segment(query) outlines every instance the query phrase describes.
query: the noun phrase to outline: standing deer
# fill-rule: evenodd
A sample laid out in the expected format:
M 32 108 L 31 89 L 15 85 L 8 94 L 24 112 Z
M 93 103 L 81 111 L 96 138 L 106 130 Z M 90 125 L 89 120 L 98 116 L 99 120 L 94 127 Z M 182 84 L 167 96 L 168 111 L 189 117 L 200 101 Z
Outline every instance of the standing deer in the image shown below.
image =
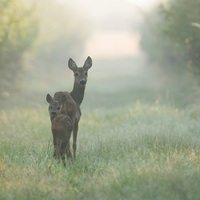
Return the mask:
M 54 151 L 54 158 L 58 158 L 59 159 L 61 158 L 64 165 L 65 167 L 65 155 L 67 155 L 67 158 L 72 158 L 72 155 L 70 149 L 70 139 L 71 135 L 74 125 L 75 121 L 78 120 L 79 116 L 77 111 L 77 107 L 75 102 L 72 98 L 70 94 L 67 92 L 56 92 L 53 98 L 48 94 L 47 93 L 46 100 L 49 104 L 48 108 L 51 121 L 51 128 L 53 137 Z
M 70 94 L 76 103 L 77 104 L 78 112 L 78 113 L 81 118 L 81 113 L 80 106 L 83 100 L 84 96 L 85 89 L 87 81 L 88 71 L 92 66 L 92 61 L 91 57 L 88 56 L 85 62 L 83 67 L 77 67 L 76 63 L 70 58 L 68 62 L 68 67 L 73 71 L 74 75 L 74 84 L 73 89 L 70 93 Z M 76 145 L 78 129 L 78 122 L 80 121 L 76 121 L 74 125 L 73 134 L 73 151 L 74 159 L 76 156 Z

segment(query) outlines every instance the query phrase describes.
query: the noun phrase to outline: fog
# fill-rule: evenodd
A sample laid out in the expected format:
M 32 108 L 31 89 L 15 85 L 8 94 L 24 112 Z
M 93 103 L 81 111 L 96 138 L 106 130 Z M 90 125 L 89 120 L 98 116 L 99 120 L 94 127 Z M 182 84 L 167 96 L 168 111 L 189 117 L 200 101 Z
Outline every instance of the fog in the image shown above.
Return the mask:
M 117 86 L 110 83 L 116 78 L 119 84 L 125 86 L 120 78 L 129 77 L 135 77 L 139 78 L 144 75 L 144 62 L 145 56 L 140 47 L 140 34 L 138 28 L 142 18 L 142 14 L 154 6 L 158 1 L 153 0 L 149 1 L 132 1 L 128 0 L 124 1 L 92 1 L 94 0 L 81 1 L 53 0 L 49 4 L 47 8 L 45 4 L 39 4 L 35 3 L 39 8 L 39 17 L 40 27 L 39 38 L 36 43 L 36 50 L 40 50 L 39 55 L 33 57 L 32 61 L 28 63 L 25 85 L 25 90 L 29 89 L 35 92 L 44 91 L 71 90 L 73 83 L 73 75 L 67 66 L 68 59 L 72 57 L 78 66 L 82 66 L 87 56 L 91 56 L 93 60 L 93 66 L 89 72 L 88 93 L 93 88 L 97 87 L 109 90 L 109 86 L 111 86 L 110 90 L 116 89 Z M 41 48 L 41 42 L 43 45 Z
M 45 97 L 47 93 L 53 93 L 57 91 L 71 91 L 73 86 L 73 74 L 67 65 L 69 57 L 76 62 L 78 66 L 82 66 L 87 56 L 91 56 L 93 61 L 93 65 L 89 72 L 85 99 L 95 107 L 95 97 L 101 98 L 103 94 L 102 106 L 109 106 L 111 101 L 117 101 L 117 96 L 124 96 L 116 106 L 133 103 L 135 101 L 153 102 L 158 100 L 163 101 L 169 100 L 173 104 L 176 100 L 175 94 L 177 94 L 177 90 L 184 88 L 188 85 L 187 80 L 193 85 L 193 78 L 190 72 L 181 76 L 176 74 L 170 75 L 160 69 L 159 64 L 149 61 L 147 54 L 141 46 L 141 39 L 142 35 L 152 35 L 152 32 L 148 30 L 149 23 L 144 21 L 144 16 L 148 16 L 148 13 L 155 12 L 154 9 L 159 3 L 168 1 L 150 0 L 131 0 L 117 1 L 112 0 L 108 1 L 86 0 L 82 1 L 56 0 L 45 1 L 40 2 L 33 0 L 24 0 L 25 4 L 35 7 L 36 17 L 38 25 L 38 30 L 37 37 L 31 47 L 25 52 L 23 64 L 23 77 L 20 81 L 20 89 L 19 94 L 20 98 L 27 99 L 28 104 L 38 106 L 45 102 Z M 7 98 L 11 95 L 8 91 L 4 96 Z M 175 82 L 182 82 L 174 87 Z M 154 53 L 154 48 L 149 51 Z M 153 36 L 151 40 L 156 40 Z

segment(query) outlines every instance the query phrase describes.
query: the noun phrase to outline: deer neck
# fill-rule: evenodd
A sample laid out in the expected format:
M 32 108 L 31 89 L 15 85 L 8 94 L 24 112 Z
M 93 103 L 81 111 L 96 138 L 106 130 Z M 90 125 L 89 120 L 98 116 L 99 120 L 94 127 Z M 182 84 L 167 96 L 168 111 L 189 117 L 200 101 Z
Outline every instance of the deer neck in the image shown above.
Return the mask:
M 74 83 L 74 85 L 73 89 L 70 93 L 75 102 L 79 105 L 82 103 L 84 96 L 85 86 L 79 86 L 78 84 Z

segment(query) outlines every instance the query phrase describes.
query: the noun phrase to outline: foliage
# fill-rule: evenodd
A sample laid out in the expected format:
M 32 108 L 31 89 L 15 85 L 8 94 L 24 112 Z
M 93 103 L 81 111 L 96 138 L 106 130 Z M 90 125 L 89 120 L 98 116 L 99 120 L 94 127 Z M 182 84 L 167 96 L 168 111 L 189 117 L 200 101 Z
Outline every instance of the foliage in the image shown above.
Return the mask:
M 37 27 L 36 20 L 34 17 L 34 12 L 33 8 L 30 8 L 24 5 L 23 1 L 7 0 L 1 0 L 0 5 L 0 22 L 1 26 L 0 33 L 0 71 L 1 69 L 0 77 L 0 81 L 1 85 L 0 90 L 4 91 L 11 88 L 16 89 L 16 83 L 17 75 L 21 73 L 22 69 L 22 65 L 21 63 L 24 52 L 28 49 L 33 42 L 36 36 L 37 32 Z
M 177 51 L 177 47 L 176 46 L 170 39 L 166 38 L 163 37 L 162 31 L 164 20 L 162 16 L 160 16 L 157 9 L 156 9 L 151 12 L 144 15 L 144 19 L 143 23 L 141 27 L 141 45 L 143 49 L 147 54 L 149 60 L 153 63 L 155 63 L 159 65 L 159 66 L 163 66 L 162 70 L 169 71 L 174 70 L 178 70 L 175 68 L 171 66 L 175 64 L 175 63 L 179 63 L 181 59 L 179 57 L 183 58 L 183 52 L 179 51 Z
M 200 24 L 200 14 L 199 10 L 200 6 L 200 1 L 198 0 L 193 0 L 189 1 L 185 0 L 171 0 L 167 6 L 162 5 L 160 8 L 161 13 L 164 15 L 165 19 L 163 25 L 164 36 L 170 39 L 177 46 L 179 51 L 182 50 L 184 53 L 188 58 L 187 62 L 187 66 L 192 70 L 196 70 L 196 69 L 200 70 L 200 28 L 194 24 Z
M 188 0 L 179 0 L 175 1 L 171 0 L 164 5 L 163 3 L 158 7 L 151 13 L 148 13 L 144 18 L 143 25 L 141 31 L 142 33 L 141 44 L 143 48 L 147 53 L 150 60 L 158 64 L 164 68 L 169 67 L 171 71 L 183 69 L 187 66 L 188 67 L 193 70 L 200 67 L 199 64 L 200 54 L 199 56 L 200 48 L 200 29 L 194 25 L 199 23 L 200 17 L 199 11 L 200 3 L 198 0 L 186 1 Z

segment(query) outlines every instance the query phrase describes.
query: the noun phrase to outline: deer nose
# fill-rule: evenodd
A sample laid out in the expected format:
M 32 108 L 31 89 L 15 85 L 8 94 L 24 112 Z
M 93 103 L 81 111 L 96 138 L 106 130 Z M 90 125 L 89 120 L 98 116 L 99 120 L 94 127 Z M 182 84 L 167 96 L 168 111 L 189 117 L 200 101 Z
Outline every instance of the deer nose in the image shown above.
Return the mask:
M 54 111 L 51 112 L 51 117 L 55 118 L 53 117 L 55 117 L 57 113 Z
M 82 80 L 78 83 L 83 86 L 86 85 L 86 81 L 84 80 Z

